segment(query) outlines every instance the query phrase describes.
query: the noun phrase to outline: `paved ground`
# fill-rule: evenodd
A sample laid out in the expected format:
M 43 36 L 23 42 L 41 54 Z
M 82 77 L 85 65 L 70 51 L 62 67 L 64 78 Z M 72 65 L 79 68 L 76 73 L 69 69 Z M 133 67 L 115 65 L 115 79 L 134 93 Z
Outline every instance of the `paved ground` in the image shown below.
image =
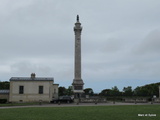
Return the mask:
M 36 107 L 71 107 L 86 106 L 108 106 L 123 105 L 160 105 L 160 103 L 155 103 L 151 104 L 150 102 L 148 103 L 136 103 L 138 104 L 132 103 L 124 103 L 120 102 L 112 103 L 114 102 L 111 102 L 107 103 L 96 103 L 98 104 L 92 103 L 80 103 L 77 105 L 76 103 L 66 104 L 59 104 L 61 105 L 55 104 L 49 104 L 35 105 L 20 106 L 14 106 L 4 107 L 0 107 L 0 109 L 15 108 L 21 108 Z

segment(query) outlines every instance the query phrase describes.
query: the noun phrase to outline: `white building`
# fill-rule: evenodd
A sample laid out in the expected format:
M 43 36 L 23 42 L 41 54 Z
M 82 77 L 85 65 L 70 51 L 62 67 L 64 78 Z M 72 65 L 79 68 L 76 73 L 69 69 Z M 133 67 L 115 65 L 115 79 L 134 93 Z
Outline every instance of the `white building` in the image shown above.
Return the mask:
M 10 89 L 9 98 L 9 102 L 37 102 L 41 101 L 45 102 L 49 102 L 54 98 L 58 98 L 58 84 L 52 84 L 54 83 L 54 79 L 49 77 L 36 77 L 35 73 L 33 73 L 32 72 L 31 77 L 12 77 L 10 80 Z

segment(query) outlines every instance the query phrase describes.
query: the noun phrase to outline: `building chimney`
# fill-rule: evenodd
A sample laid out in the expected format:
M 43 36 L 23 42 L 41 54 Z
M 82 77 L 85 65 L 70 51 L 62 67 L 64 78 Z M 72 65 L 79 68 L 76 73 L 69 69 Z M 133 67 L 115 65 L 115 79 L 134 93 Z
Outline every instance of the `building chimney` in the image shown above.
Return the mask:
M 31 73 L 31 77 L 33 80 L 36 76 L 36 74 L 35 73 Z

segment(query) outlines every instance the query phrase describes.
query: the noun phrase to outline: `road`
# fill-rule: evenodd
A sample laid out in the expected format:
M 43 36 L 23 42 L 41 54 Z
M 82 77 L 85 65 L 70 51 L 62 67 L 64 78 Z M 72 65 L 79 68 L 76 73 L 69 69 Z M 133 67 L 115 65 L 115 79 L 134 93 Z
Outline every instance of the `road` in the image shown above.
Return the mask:
M 80 103 L 78 104 L 74 103 L 66 104 L 59 104 L 61 105 L 57 104 L 49 104 L 35 105 L 20 106 L 14 106 L 0 107 L 0 109 L 16 108 L 23 108 L 38 107 L 71 107 L 86 106 L 108 106 L 123 105 L 160 105 L 160 103 L 155 103 L 151 104 L 150 102 L 148 103 L 136 103 L 138 104 L 132 103 L 126 103 L 118 102 L 114 103 L 112 102 L 108 102 L 106 103 L 96 103 L 98 104 L 92 103 Z

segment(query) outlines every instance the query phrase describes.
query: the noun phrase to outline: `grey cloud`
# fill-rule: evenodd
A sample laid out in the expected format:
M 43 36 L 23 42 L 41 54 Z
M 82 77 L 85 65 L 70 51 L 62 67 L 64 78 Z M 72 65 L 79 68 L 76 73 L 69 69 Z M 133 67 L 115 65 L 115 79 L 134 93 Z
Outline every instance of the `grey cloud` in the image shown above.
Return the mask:
M 42 65 L 32 63 L 28 61 L 21 61 L 23 62 L 19 62 L 11 65 L 11 71 L 14 73 L 19 73 L 24 76 L 24 75 L 29 74 L 33 72 L 34 74 L 34 72 L 37 73 L 35 72 L 42 74 L 42 75 L 46 75 L 47 73 L 47 75 L 51 73 L 51 68 L 43 65 L 41 64 Z
M 159 55 L 158 55 L 160 51 L 160 46 L 159 48 L 160 44 L 160 30 L 158 29 L 151 31 L 142 42 L 142 44 L 141 42 L 138 48 L 137 47 L 136 53 L 142 55 L 151 54 L 155 54 L 159 56 L 160 57 Z
M 160 1 L 132 0 L 115 0 L 111 1 L 101 0 L 97 1 L 87 0 L 89 1 L 81 0 L 82 1 L 74 0 L 69 1 L 59 0 L 60 1 L 52 0 L 22 0 L 24 1 L 16 0 L 0 0 L 0 44 L 0 67 L 4 69 L 4 71 L 0 70 L 1 79 L 8 79 L 12 76 L 25 76 L 35 71 L 38 76 L 54 76 L 57 83 L 61 83 L 64 87 L 67 83 L 71 83 L 73 79 L 74 59 L 74 34 L 73 29 L 77 14 L 80 14 L 80 21 L 83 27 L 82 34 L 82 75 L 85 83 L 87 83 L 85 87 L 92 87 L 90 83 L 95 87 L 94 83 L 104 87 L 103 84 L 110 88 L 114 85 L 120 87 L 118 81 L 133 84 L 133 79 L 137 82 L 134 82 L 135 86 L 138 85 L 138 78 L 143 80 L 144 85 L 148 78 L 150 78 L 152 82 L 156 82 L 159 77 L 158 73 L 159 71 L 159 41 L 159 23 L 160 19 L 159 12 Z M 101 90 L 101 87 L 93 89 Z M 111 84 L 107 86 L 109 82 Z

